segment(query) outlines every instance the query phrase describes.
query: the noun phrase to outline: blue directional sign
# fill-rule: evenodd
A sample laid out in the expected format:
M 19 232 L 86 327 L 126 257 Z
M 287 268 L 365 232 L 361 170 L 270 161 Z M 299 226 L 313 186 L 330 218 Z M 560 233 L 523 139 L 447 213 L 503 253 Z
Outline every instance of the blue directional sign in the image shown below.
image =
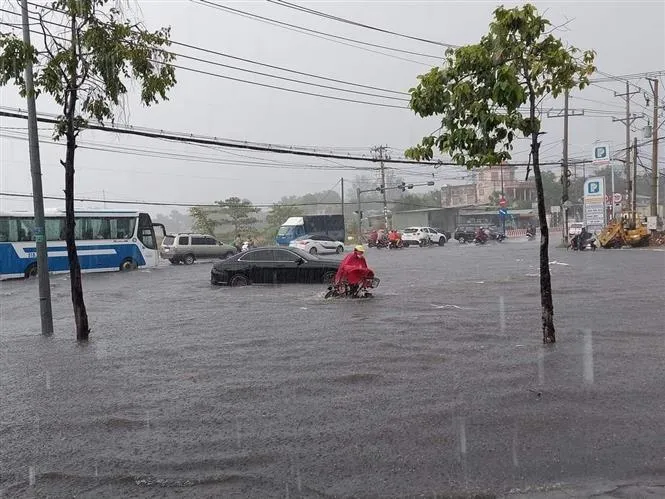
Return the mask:
M 498 211 L 499 216 L 502 218 L 506 217 L 508 214 L 508 210 L 504 208 L 500 208 Z

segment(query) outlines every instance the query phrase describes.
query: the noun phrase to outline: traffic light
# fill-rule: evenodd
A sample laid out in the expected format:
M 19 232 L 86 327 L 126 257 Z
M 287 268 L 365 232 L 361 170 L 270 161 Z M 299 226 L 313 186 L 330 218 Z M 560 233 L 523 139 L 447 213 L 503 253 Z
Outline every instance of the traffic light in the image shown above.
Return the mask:
M 406 189 L 406 185 L 404 181 L 403 181 L 397 186 L 403 193 Z

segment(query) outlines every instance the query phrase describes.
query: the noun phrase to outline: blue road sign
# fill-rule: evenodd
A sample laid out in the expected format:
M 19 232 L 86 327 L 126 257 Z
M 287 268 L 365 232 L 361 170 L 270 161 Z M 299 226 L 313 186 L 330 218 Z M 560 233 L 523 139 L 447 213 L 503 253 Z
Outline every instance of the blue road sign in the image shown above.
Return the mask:
M 500 208 L 498 211 L 499 216 L 502 217 L 502 218 L 507 216 L 508 214 L 508 210 L 504 208 Z

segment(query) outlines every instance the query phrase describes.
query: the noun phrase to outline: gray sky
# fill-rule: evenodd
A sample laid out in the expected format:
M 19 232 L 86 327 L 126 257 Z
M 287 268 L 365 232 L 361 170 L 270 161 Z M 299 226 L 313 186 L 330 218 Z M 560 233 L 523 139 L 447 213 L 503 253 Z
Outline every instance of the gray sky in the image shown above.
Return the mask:
M 178 69 L 178 83 L 167 102 L 148 108 L 141 107 L 134 94 L 127 101 L 128 114 L 118 120 L 137 126 L 265 143 L 344 148 L 354 154 L 368 154 L 371 146 L 383 143 L 395 148 L 394 156 L 437 127 L 437 121 L 417 119 L 411 111 L 335 101 L 253 86 Z M 260 203 L 271 203 L 282 196 L 322 190 L 333 186 L 342 175 L 350 182 L 357 172 L 317 169 L 287 169 L 291 164 L 335 167 L 328 161 L 237 150 L 225 151 L 86 130 L 80 137 L 81 145 L 127 147 L 220 160 L 226 164 L 212 164 L 194 160 L 156 158 L 83 149 L 77 151 L 77 195 L 117 199 L 205 203 L 236 195 Z M 171 25 L 174 40 L 262 62 L 367 85 L 405 91 L 416 82 L 416 78 L 437 60 L 395 53 L 422 63 L 408 62 L 297 33 L 187 1 L 140 1 L 137 11 L 150 29 Z M 616 75 L 665 70 L 665 2 L 576 2 L 534 2 L 555 25 L 571 21 L 558 36 L 581 49 L 595 49 L 598 70 Z M 336 15 L 395 31 L 457 45 L 476 42 L 485 31 L 497 2 L 373 2 L 311 2 L 304 5 Z M 625 127 L 597 111 L 624 116 L 624 102 L 612 94 L 613 90 L 624 91 L 622 82 L 609 82 L 572 94 L 571 108 L 595 110 L 596 117 L 578 117 L 570 119 L 570 156 L 588 158 L 593 141 L 609 141 L 616 150 L 624 147 Z M 223 3 L 232 7 L 301 26 L 397 48 L 436 55 L 439 47 L 332 21 L 262 1 Z M 1 118 L 0 123 L 0 190 L 27 193 L 31 192 L 25 121 Z M 45 194 L 61 195 L 65 177 L 59 163 L 65 148 L 45 143 L 41 147 Z M 360 99 L 377 99 L 285 82 L 182 59 L 177 64 L 224 75 L 309 91 Z M 542 150 L 544 160 L 560 161 L 563 120 L 546 119 Z M 175 51 L 225 63 L 305 80 L 300 77 L 174 46 Z M 437 185 L 462 182 L 466 171 L 442 168 L 435 172 Z M 0 89 L 1 106 L 26 108 L 13 86 Z M 0 210 L 31 209 L 31 201 L 0 197 Z M 404 167 L 403 178 L 412 181 L 428 180 L 415 171 L 432 172 L 430 167 Z M 633 111 L 651 113 L 642 94 L 633 96 Z M 56 113 L 59 109 L 46 98 L 38 99 L 38 112 Z M 270 168 L 233 164 L 233 161 L 280 161 Z M 169 212 L 169 207 L 151 207 L 151 213 Z M 527 151 L 526 140 L 516 144 L 516 151 Z M 648 90 L 647 80 L 634 80 L 635 84 Z M 14 9 L 15 4 L 4 0 L 1 8 Z M 46 138 L 51 134 L 43 123 L 41 132 Z M 561 103 L 549 101 L 544 106 L 561 107 Z M 61 202 L 51 201 L 46 206 L 61 206 Z M 650 145 L 642 150 L 650 157 Z M 515 159 L 526 160 L 525 153 Z M 354 162 L 351 166 L 370 166 Z M 646 121 L 635 122 L 641 128 Z

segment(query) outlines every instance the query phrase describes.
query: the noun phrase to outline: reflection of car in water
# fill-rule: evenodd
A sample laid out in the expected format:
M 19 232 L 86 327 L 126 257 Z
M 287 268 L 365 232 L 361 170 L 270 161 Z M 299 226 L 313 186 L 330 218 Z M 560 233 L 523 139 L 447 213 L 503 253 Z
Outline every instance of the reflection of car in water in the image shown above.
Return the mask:
M 211 271 L 211 284 L 225 284 L 231 286 L 240 286 L 255 283 L 269 283 L 273 284 L 294 283 L 310 283 L 327 284 L 332 282 L 340 264 L 338 260 L 321 258 L 296 248 L 266 247 L 259 247 L 240 253 L 222 261 L 215 262 Z
M 337 241 L 325 234 L 306 234 L 296 239 L 289 244 L 290 247 L 298 248 L 311 254 L 335 253 L 340 254 L 344 251 L 344 243 L 341 241 Z

